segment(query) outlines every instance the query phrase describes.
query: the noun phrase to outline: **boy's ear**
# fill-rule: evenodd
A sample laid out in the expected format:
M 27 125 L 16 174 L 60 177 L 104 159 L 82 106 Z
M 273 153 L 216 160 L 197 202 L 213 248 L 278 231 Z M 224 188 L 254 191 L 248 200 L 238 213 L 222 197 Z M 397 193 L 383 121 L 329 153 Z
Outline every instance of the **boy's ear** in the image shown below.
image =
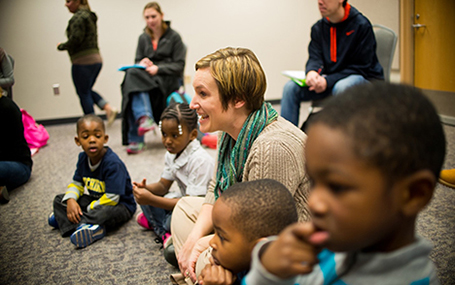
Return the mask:
M 432 198 L 436 182 L 436 178 L 430 170 L 420 170 L 411 175 L 407 177 L 405 182 L 403 195 L 404 201 L 402 208 L 403 213 L 407 216 L 416 216 L 429 202 Z
M 75 138 L 75 142 L 77 146 L 81 146 L 81 144 L 79 140 L 78 136 L 75 136 L 74 140 Z
M 104 143 L 107 143 L 109 139 L 109 135 L 105 134 L 105 139 Z

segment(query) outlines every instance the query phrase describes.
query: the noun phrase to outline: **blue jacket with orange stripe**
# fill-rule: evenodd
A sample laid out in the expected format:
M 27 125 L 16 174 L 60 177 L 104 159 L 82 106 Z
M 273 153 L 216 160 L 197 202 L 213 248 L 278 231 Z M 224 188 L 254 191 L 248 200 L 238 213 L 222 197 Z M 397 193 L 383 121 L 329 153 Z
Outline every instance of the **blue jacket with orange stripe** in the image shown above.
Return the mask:
M 330 22 L 327 18 L 323 18 L 313 25 L 311 31 L 311 41 L 308 48 L 309 54 L 309 58 L 306 65 L 306 73 L 313 70 L 325 75 L 327 82 L 327 90 L 331 90 L 336 82 L 350 75 L 355 74 L 361 75 L 368 80 L 375 79 L 384 79 L 382 66 L 379 63 L 376 54 L 376 42 L 373 30 L 370 21 L 355 8 L 348 3 L 345 5 L 345 18 L 340 22 L 335 24 Z

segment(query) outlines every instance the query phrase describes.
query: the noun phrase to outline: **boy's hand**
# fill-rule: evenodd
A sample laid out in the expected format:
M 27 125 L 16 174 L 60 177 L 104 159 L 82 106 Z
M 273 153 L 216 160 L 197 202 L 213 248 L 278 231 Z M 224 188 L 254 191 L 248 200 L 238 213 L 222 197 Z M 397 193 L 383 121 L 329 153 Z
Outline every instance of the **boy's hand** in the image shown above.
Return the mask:
M 133 187 L 133 194 L 137 203 L 140 205 L 146 205 L 150 203 L 150 200 L 152 200 L 154 195 L 149 191 L 147 189 L 138 187 L 135 184 Z
M 79 205 L 76 200 L 75 200 L 71 198 L 67 200 L 67 217 L 72 223 L 76 224 L 80 223 L 81 217 L 83 214 L 81 209 Z
M 135 186 L 139 188 L 146 188 L 146 179 L 144 178 L 141 183 L 135 182 L 133 180 L 133 186 Z
M 311 236 L 315 233 L 315 229 L 312 223 L 297 223 L 288 227 L 279 235 L 277 240 L 273 241 L 265 250 L 260 258 L 261 262 L 267 271 L 279 277 L 284 279 L 301 274 L 307 274 L 311 272 L 314 265 L 318 263 L 317 255 L 321 248 L 318 246 L 326 240 L 320 238 L 317 243 L 312 240 Z
M 228 285 L 232 284 L 235 280 L 236 276 L 233 275 L 232 272 L 219 265 L 214 264 L 212 259 L 211 264 L 207 264 L 201 272 L 199 276 L 198 284 L 203 285 Z

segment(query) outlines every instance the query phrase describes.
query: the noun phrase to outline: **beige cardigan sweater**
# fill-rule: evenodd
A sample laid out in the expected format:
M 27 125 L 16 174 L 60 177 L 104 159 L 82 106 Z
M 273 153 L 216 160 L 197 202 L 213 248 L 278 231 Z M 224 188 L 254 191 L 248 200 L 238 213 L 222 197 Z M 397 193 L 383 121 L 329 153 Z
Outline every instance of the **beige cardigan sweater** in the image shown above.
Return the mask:
M 294 196 L 300 221 L 308 221 L 310 217 L 307 205 L 307 199 L 309 188 L 309 183 L 305 171 L 305 160 L 304 151 L 306 139 L 306 135 L 298 128 L 280 116 L 277 120 L 266 127 L 260 134 L 254 142 L 248 155 L 244 169 L 242 181 L 250 181 L 267 178 L 277 180 L 286 186 Z M 204 203 L 215 204 L 214 190 L 216 178 L 215 174 L 210 183 Z

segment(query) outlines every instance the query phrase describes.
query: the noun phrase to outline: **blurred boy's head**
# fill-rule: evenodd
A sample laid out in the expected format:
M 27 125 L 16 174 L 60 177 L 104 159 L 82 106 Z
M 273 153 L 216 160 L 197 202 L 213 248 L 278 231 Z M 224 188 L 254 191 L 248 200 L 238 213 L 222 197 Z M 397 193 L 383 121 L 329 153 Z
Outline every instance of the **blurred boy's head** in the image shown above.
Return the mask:
M 419 91 L 412 87 L 382 83 L 375 83 L 356 87 L 330 100 L 323 110 L 312 119 L 309 127 L 306 148 L 306 161 L 308 174 L 313 185 L 308 201 L 309 207 L 312 212 L 314 225 L 318 231 L 327 232 L 329 237 L 325 246 L 334 251 L 392 251 L 413 242 L 416 215 L 430 200 L 445 156 L 445 139 L 438 115 L 429 100 Z
M 236 274 L 249 268 L 251 259 L 251 253 L 254 246 L 261 238 L 277 234 L 288 225 L 297 222 L 298 218 L 294 200 L 288 189 L 282 184 L 274 180 L 267 179 L 237 183 L 227 189 L 216 202 L 213 207 L 212 218 L 215 231 L 215 235 L 210 242 L 212 249 L 212 256 L 216 264 L 220 265 Z
M 104 145 L 108 140 L 108 136 L 105 132 L 105 128 L 103 120 L 99 117 L 93 114 L 89 114 L 80 118 L 77 122 L 77 136 L 75 137 L 75 141 L 78 146 L 81 146 L 84 151 L 90 159 L 90 161 L 93 165 L 99 162 L 104 155 L 106 151 Z

